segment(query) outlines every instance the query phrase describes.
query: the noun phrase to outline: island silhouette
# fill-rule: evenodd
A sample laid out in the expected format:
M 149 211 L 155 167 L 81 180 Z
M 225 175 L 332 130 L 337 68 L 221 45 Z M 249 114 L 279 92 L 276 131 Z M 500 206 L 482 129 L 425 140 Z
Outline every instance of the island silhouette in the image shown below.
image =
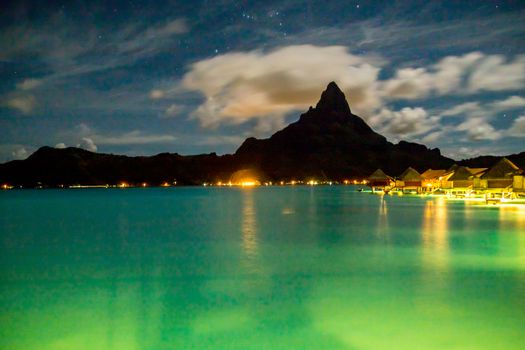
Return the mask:
M 175 153 L 162 153 L 152 156 L 131 156 L 97 153 L 74 147 L 62 149 L 44 146 L 24 160 L 15 160 L 0 165 L 0 182 L 23 187 L 61 187 L 75 185 L 114 185 L 118 184 L 145 185 L 200 185 L 204 183 L 227 182 L 238 171 L 249 170 L 259 175 L 257 181 L 280 182 L 320 180 L 319 181 L 343 181 L 347 179 L 365 178 L 378 168 L 394 176 L 400 174 L 409 166 L 419 170 L 448 168 L 456 163 L 467 166 L 481 167 L 493 164 L 498 157 L 484 156 L 457 162 L 442 155 L 438 148 L 431 149 L 421 144 L 404 141 L 394 144 L 376 132 L 360 117 L 352 113 L 344 94 L 335 82 L 330 82 L 323 92 L 317 105 L 301 115 L 299 119 L 266 139 L 247 138 L 234 154 L 219 155 L 215 153 L 185 156 Z M 525 152 L 506 156 L 520 167 L 525 167 Z

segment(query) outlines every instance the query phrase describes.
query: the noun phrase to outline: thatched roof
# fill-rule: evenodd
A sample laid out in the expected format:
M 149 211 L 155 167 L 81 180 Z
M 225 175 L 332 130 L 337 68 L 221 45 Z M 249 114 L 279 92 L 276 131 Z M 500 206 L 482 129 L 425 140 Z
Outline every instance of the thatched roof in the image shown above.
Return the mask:
M 447 170 L 443 169 L 433 170 L 435 169 L 429 169 L 427 170 L 421 174 L 421 177 L 426 180 L 435 179 L 437 179 L 441 177 L 447 173 Z
M 378 169 L 372 173 L 368 178 L 369 181 L 388 180 L 392 179 L 392 178 L 383 172 L 382 169 Z
M 471 172 L 471 174 L 475 176 L 475 177 L 479 177 L 483 175 L 487 170 L 489 168 L 472 168 L 468 167 L 467 169 Z
M 467 167 L 463 166 L 459 166 L 455 168 L 454 173 L 449 179 L 449 181 L 450 181 L 471 180 L 474 176 L 469 170 Z
M 448 169 L 447 168 L 447 172 L 452 172 L 456 170 L 459 166 L 460 165 L 454 164 Z
M 421 175 L 414 169 L 410 167 L 408 167 L 399 177 L 400 180 L 407 181 L 420 181 L 421 179 Z
M 519 169 L 516 165 L 506 158 L 502 158 L 502 159 L 487 171 L 482 177 L 484 179 L 507 179 L 511 178 L 515 175 L 519 175 L 519 174 L 523 173 L 523 170 Z

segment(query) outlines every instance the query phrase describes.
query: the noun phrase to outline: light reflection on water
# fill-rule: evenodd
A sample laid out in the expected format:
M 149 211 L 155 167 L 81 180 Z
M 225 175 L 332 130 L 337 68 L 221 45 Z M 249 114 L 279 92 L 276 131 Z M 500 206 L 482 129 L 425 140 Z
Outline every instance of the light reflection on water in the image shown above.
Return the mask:
M 434 200 L 427 200 L 425 203 L 422 228 L 422 244 L 423 260 L 424 264 L 432 264 L 441 269 L 446 269 L 448 256 L 449 244 L 448 240 L 449 232 L 448 206 L 444 197 L 439 197 Z
M 519 207 L 490 207 L 437 198 L 379 196 L 355 192 L 349 186 L 228 189 L 158 189 L 115 191 L 34 191 L 0 194 L 0 321 L 0 349 L 84 349 L 133 350 L 187 348 L 206 349 L 444 349 L 521 349 L 524 342 L 525 302 L 525 211 Z M 33 213 L 30 220 L 20 213 Z M 75 208 L 92 208 L 82 212 Z
M 256 211 L 255 206 L 253 188 L 247 188 L 242 191 L 243 200 L 242 215 L 242 246 L 244 258 L 243 260 L 247 268 L 253 272 L 259 272 L 259 267 L 257 261 L 258 254 L 257 229 Z

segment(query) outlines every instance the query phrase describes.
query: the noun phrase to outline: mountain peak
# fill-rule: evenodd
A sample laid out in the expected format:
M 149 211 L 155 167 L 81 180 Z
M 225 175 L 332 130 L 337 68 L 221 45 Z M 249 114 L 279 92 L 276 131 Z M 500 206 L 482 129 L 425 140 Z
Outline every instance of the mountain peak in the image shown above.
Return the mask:
M 335 82 L 331 81 L 323 92 L 319 101 L 316 106 L 317 110 L 328 112 L 336 112 L 348 114 L 351 114 L 351 111 L 344 94 Z

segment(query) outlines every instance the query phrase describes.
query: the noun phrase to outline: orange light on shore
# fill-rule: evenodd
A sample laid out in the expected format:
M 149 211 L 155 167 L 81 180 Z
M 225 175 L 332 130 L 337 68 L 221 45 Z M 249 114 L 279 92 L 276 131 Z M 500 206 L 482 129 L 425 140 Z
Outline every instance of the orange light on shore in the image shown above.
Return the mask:
M 161 186 L 164 187 L 168 187 L 171 185 L 167 182 L 164 182 L 164 184 L 163 182 Z
M 7 189 L 11 189 L 14 187 L 9 185 L 10 184 L 3 184 L 2 187 L 2 189 L 7 190 Z
M 142 185 L 142 187 L 146 187 L 149 185 L 145 182 L 143 182 Z
M 243 187 L 252 187 L 257 185 L 258 184 L 254 181 L 244 181 L 239 184 Z
M 118 186 L 120 188 L 125 188 L 129 187 L 129 184 L 125 182 L 121 182 Z

